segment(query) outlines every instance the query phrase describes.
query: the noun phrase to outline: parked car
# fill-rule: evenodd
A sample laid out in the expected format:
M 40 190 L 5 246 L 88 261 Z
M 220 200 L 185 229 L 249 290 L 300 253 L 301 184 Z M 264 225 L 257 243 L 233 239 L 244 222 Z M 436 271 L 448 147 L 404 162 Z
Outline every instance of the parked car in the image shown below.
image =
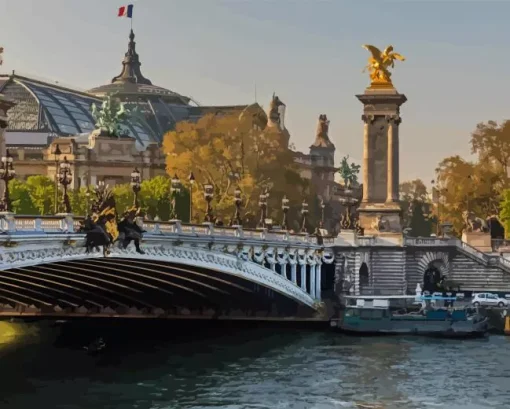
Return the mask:
M 496 294 L 488 293 L 479 293 L 473 296 L 472 305 L 476 307 L 481 306 L 490 306 L 505 307 L 509 305 L 509 301 L 504 298 L 499 298 Z

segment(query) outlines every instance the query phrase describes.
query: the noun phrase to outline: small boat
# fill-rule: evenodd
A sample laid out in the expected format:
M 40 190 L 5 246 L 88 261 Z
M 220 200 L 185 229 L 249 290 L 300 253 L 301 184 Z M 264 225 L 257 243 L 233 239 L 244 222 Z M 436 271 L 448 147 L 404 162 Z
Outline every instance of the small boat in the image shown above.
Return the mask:
M 341 310 L 338 317 L 330 321 L 331 328 L 347 334 L 362 335 L 416 335 L 446 338 L 469 338 L 484 337 L 488 332 L 488 318 L 479 314 L 477 309 L 467 308 L 462 309 L 446 308 L 438 308 L 433 305 L 442 300 L 447 305 L 452 305 L 457 297 L 417 296 L 347 296 L 345 309 Z

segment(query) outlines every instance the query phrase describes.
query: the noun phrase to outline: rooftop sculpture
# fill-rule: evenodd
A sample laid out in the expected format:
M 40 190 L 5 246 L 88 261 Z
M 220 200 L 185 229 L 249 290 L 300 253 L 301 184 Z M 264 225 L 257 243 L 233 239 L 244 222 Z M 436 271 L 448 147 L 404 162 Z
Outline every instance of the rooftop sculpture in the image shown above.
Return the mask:
M 121 137 L 122 133 L 121 124 L 129 115 L 135 114 L 135 112 L 129 110 L 116 98 L 112 95 L 108 95 L 104 100 L 100 108 L 98 108 L 96 104 L 92 104 L 92 115 L 96 121 L 96 128 L 97 128 L 111 136 Z
M 371 87 L 375 87 L 394 88 L 391 79 L 391 73 L 388 68 L 394 68 L 394 60 L 405 61 L 405 57 L 400 54 L 393 51 L 393 46 L 389 45 L 383 52 L 373 45 L 363 45 L 362 47 L 372 53 L 368 60 L 368 63 L 363 72 L 367 71 L 368 69 L 371 81 Z

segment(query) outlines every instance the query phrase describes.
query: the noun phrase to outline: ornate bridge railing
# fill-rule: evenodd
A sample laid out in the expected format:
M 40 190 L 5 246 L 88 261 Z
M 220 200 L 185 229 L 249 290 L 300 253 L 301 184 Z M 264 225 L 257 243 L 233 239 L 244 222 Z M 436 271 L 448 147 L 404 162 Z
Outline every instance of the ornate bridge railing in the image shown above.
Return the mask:
M 281 230 L 255 229 L 236 227 L 215 226 L 211 223 L 198 224 L 184 224 L 179 221 L 154 221 L 142 220 L 143 228 L 150 235 L 173 234 L 195 236 L 217 236 L 227 238 L 239 238 L 266 241 L 283 241 L 297 243 L 319 244 L 318 241 L 322 241 L 322 245 L 331 245 L 335 242 L 333 237 L 319 237 L 305 233 L 293 233 Z M 69 234 L 79 232 L 80 225 L 85 217 L 69 215 L 45 216 L 34 216 L 7 214 L 0 218 L 0 234 L 17 235 L 55 233 Z

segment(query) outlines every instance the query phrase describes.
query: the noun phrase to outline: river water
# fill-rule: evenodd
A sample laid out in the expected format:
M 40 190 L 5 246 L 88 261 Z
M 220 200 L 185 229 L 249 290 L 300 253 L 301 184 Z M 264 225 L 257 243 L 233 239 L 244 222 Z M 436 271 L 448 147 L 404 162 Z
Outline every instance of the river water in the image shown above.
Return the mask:
M 103 355 L 89 356 L 82 348 L 87 337 L 96 336 L 99 331 L 88 328 L 77 335 L 55 337 L 55 329 L 0 323 L 0 409 L 125 409 L 216 408 L 239 409 L 285 408 L 304 409 L 354 408 L 375 409 L 447 408 L 452 409 L 510 408 L 510 337 L 494 336 L 482 340 L 454 341 L 413 338 L 357 338 L 319 331 L 237 328 L 226 330 L 195 329 L 190 335 L 158 337 L 142 328 L 133 327 L 121 335 L 117 330 L 104 333 L 108 348 Z

